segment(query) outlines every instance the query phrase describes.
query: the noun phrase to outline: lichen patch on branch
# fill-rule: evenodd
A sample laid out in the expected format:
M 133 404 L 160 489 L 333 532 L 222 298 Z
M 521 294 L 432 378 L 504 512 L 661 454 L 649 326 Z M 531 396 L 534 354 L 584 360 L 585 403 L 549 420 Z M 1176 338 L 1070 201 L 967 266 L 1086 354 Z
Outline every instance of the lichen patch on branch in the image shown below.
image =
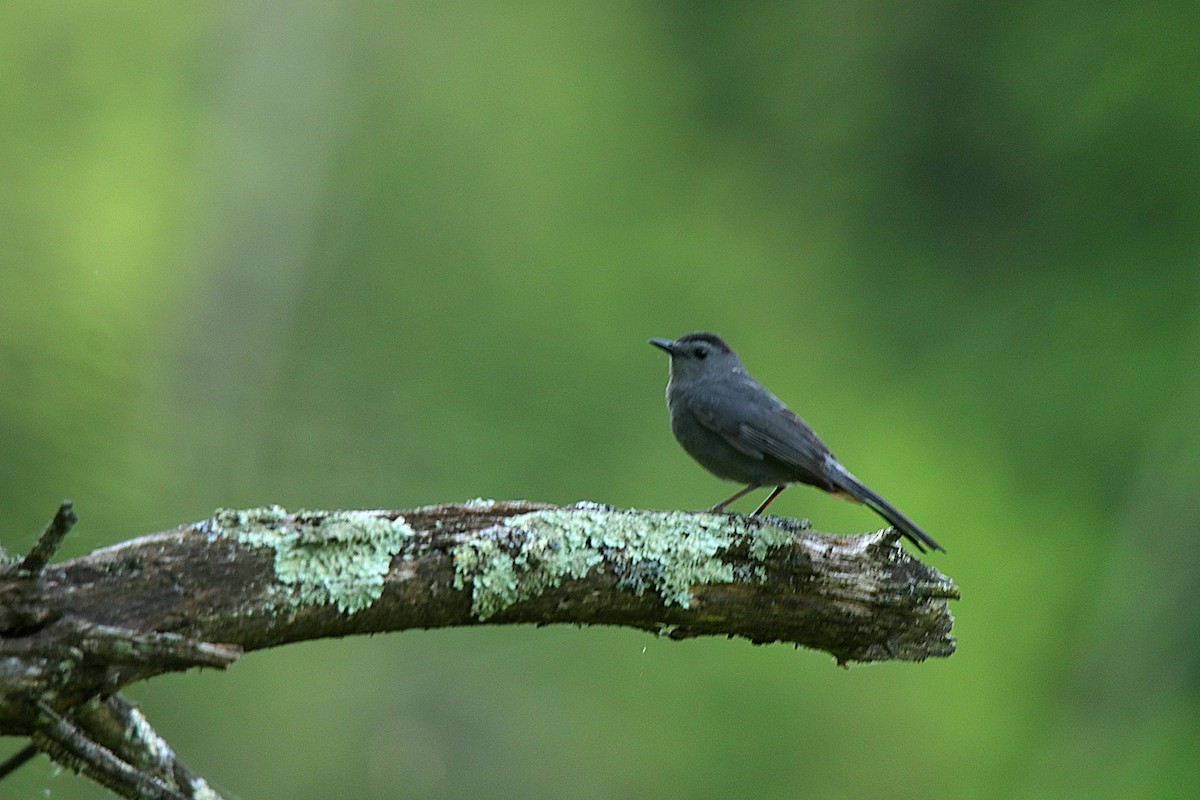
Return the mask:
M 342 612 L 352 614 L 369 606 L 381 596 L 391 560 L 415 534 L 402 516 L 394 520 L 370 511 L 302 512 L 291 515 L 278 506 L 246 510 L 218 510 L 214 518 L 218 527 L 245 546 L 272 548 L 275 554 L 274 569 L 279 581 L 293 591 L 294 602 L 299 606 L 333 603 Z
M 749 575 L 735 575 L 734 566 L 719 556 L 736 546 L 746 548 L 752 560 L 764 560 L 771 548 L 794 544 L 793 532 L 771 524 L 748 524 L 744 519 L 726 515 L 679 512 L 621 511 L 600 507 L 581 507 L 538 511 L 514 516 L 454 549 L 455 587 L 461 590 L 471 583 L 473 615 L 484 621 L 517 602 L 535 597 L 569 579 L 582 579 L 595 566 L 604 563 L 618 576 L 618 584 L 641 595 L 649 589 L 661 595 L 665 604 L 689 608 L 694 586 L 749 580 L 762 582 L 766 576 L 760 569 Z M 521 542 L 511 541 L 515 532 L 521 534 Z

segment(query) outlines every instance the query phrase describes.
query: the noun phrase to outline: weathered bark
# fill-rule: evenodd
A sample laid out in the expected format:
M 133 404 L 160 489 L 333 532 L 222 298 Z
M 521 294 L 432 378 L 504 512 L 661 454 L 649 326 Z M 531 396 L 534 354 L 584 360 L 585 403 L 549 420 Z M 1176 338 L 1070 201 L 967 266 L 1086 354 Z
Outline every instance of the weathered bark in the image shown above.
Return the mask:
M 586 503 L 564 508 L 526 502 L 474 502 L 401 511 L 286 512 L 278 508 L 218 512 L 212 519 L 128 541 L 61 564 L 47 564 L 65 532 L 61 512 L 29 557 L 0 567 L 0 734 L 31 736 L 38 748 L 128 797 L 198 796 L 212 791 L 178 763 L 137 712 L 113 694 L 130 682 L 195 666 L 227 666 L 242 652 L 316 638 L 393 630 L 484 624 L 619 624 L 680 638 L 713 634 L 745 637 L 755 642 L 788 642 L 830 652 L 840 663 L 949 656 L 955 648 L 947 602 L 959 596 L 951 580 L 903 552 L 892 531 L 847 538 L 818 534 L 789 521 L 696 513 L 622 511 Z M 129 766 L 146 780 L 132 779 L 112 764 Z

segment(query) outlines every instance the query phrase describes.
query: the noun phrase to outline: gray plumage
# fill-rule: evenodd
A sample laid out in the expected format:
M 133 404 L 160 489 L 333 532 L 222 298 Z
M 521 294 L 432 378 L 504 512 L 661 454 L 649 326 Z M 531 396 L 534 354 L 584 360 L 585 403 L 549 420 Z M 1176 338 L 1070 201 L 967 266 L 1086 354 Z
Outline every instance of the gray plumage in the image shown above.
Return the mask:
M 714 507 L 714 511 L 723 511 L 725 506 L 757 488 L 774 485 L 772 493 L 753 514 L 760 514 L 789 483 L 804 483 L 870 507 L 919 548 L 944 549 L 904 515 L 848 472 L 804 421 L 750 376 L 736 354 L 715 334 L 696 331 L 672 341 L 651 338 L 650 343 L 666 351 L 671 357 L 667 399 L 672 430 L 677 441 L 696 461 L 719 478 L 746 484 L 746 488 Z

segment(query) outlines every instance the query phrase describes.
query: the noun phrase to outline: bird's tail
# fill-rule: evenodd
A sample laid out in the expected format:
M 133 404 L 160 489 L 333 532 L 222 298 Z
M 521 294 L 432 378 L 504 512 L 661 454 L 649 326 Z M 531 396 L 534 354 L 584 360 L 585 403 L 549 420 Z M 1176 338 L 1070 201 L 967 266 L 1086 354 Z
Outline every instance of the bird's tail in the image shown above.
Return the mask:
M 887 521 L 909 540 L 923 553 L 927 547 L 935 551 L 945 551 L 942 547 L 906 516 L 846 470 L 837 460 L 830 456 L 827 462 L 827 477 L 836 488 L 869 507 Z

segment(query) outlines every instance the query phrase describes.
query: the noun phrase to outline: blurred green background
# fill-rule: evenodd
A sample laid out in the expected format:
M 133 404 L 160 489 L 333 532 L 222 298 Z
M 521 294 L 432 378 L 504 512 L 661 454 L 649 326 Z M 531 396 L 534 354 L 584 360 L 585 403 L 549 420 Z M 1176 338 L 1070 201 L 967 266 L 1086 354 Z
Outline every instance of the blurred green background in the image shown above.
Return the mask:
M 0 509 L 5 547 L 25 551 L 63 497 L 73 497 L 81 517 L 65 556 L 207 516 L 218 506 L 403 507 L 482 496 L 672 509 L 705 507 L 733 491 L 692 464 L 670 437 L 662 398 L 667 360 L 644 340 L 708 328 L 727 337 L 755 375 L 810 421 L 849 468 L 915 519 L 949 550 L 928 560 L 959 583 L 956 655 L 944 661 L 837 669 L 826 654 L 716 640 L 676 643 L 618 629 L 450 629 L 312 643 L 248 655 L 229 671 L 167 676 L 129 690 L 186 761 L 233 798 L 1185 797 L 1200 781 L 1199 427 L 1200 7 L 1196 3 L 452 4 L 299 2 L 215 4 L 5 2 L 0 15 Z M 872 513 L 797 487 L 773 507 L 839 534 L 879 528 Z M 4 797 L 103 798 L 101 790 L 38 759 L 4 782 Z

